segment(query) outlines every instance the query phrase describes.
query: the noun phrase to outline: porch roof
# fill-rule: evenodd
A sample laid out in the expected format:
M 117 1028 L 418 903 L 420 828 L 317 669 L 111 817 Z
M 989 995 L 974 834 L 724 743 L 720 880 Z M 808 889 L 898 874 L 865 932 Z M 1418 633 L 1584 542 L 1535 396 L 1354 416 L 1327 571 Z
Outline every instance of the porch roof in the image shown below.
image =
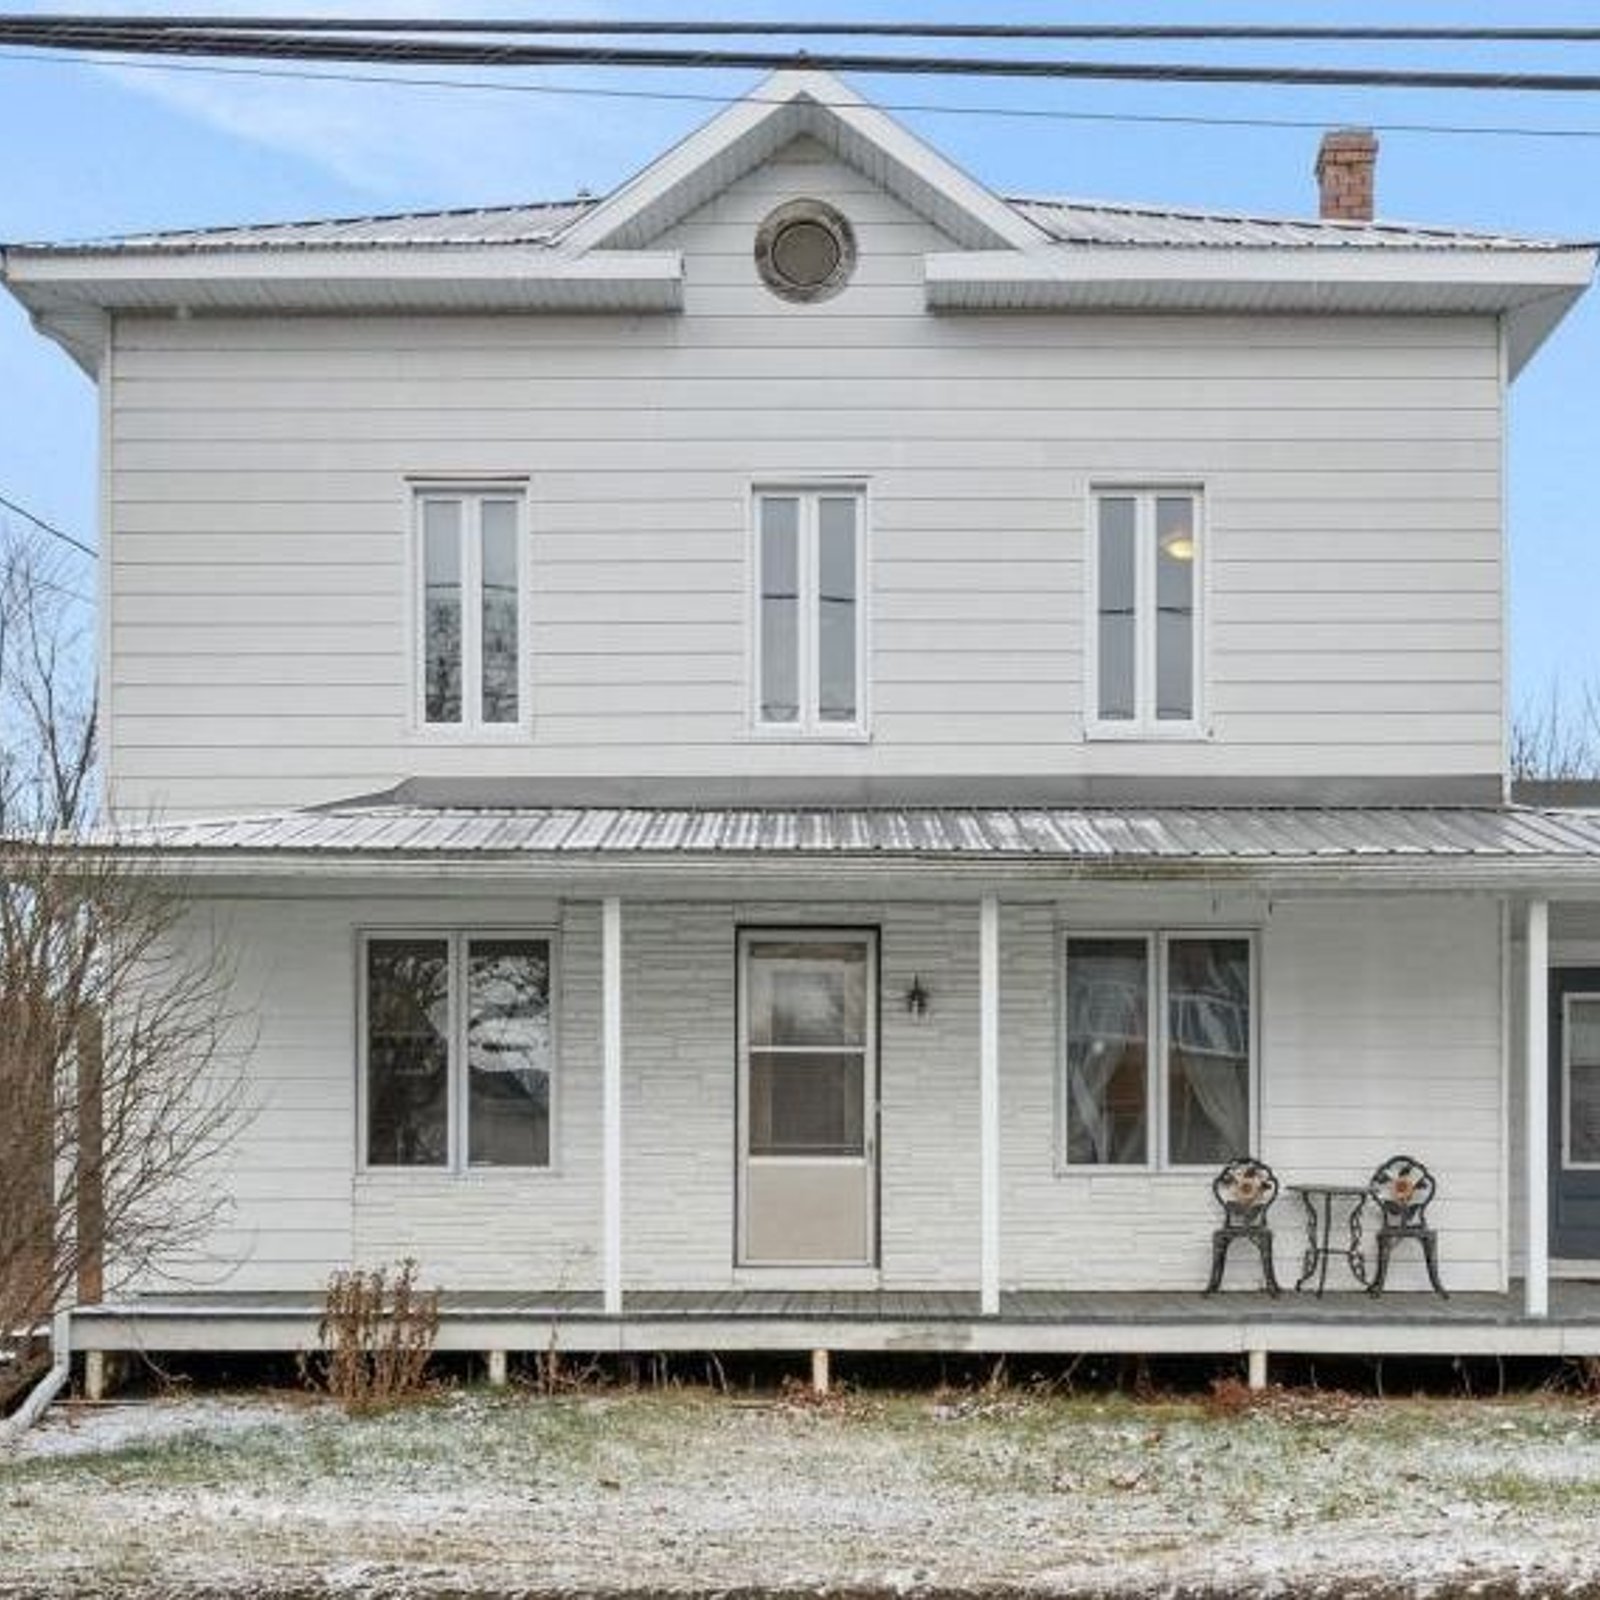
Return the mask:
M 578 864 L 790 862 L 807 867 L 924 864 L 953 867 L 1050 867 L 1081 876 L 1249 875 L 1301 868 L 1317 873 L 1421 867 L 1455 880 L 1466 874 L 1574 875 L 1600 887 L 1600 811 L 1523 805 L 1427 807 L 1373 806 L 818 807 L 726 806 L 473 806 L 351 802 L 324 807 L 120 828 L 94 836 L 91 846 L 152 851 L 221 870 L 304 870 L 311 862 L 397 866 Z

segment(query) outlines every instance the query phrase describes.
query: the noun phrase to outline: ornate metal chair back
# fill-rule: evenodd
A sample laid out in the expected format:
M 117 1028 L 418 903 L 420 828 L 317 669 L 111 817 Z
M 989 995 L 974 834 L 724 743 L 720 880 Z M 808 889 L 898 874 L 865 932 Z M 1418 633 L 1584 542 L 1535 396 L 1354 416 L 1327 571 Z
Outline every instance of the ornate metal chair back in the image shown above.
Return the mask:
M 1397 1155 L 1388 1159 L 1375 1170 L 1368 1187 L 1371 1198 L 1380 1211 L 1384 1228 L 1398 1231 L 1419 1230 L 1426 1227 L 1426 1212 L 1436 1194 L 1436 1182 L 1426 1165 L 1408 1155 Z
M 1231 1230 L 1241 1230 L 1262 1225 L 1279 1191 L 1279 1181 L 1269 1166 L 1253 1157 L 1242 1157 L 1229 1162 L 1212 1181 L 1212 1191 L 1224 1214 L 1224 1226 Z

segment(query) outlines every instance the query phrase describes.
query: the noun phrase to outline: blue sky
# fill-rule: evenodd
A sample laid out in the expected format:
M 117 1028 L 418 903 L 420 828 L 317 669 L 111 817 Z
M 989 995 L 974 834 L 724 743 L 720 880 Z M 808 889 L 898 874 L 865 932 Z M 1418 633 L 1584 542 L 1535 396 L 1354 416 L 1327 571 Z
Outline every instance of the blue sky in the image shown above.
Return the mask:
M 712 112 L 707 104 L 551 92 L 604 88 L 735 96 L 754 80 L 750 73 L 538 71 L 499 78 L 537 92 L 315 82 L 28 61 L 0 51 L 0 239 L 15 241 L 230 222 L 502 202 L 608 189 Z M 1600 97 L 895 78 L 856 79 L 861 91 L 885 104 L 966 108 L 961 115 L 906 109 L 902 119 L 996 189 L 1306 214 L 1312 210 L 1316 130 L 1009 118 L 971 113 L 983 107 L 1141 116 L 1256 117 L 1380 125 L 1379 211 L 1387 217 L 1600 239 Z M 1515 690 L 1520 700 L 1546 695 L 1553 684 L 1600 681 L 1600 524 L 1591 474 L 1600 432 L 1600 291 L 1594 291 L 1523 375 L 1514 392 L 1509 485 Z M 1315 22 L 1596 24 L 1592 2 L 1467 4 L 1464 0 L 1210 5 L 1112 0 L 982 7 L 931 0 L 711 5 L 585 2 L 545 9 L 548 15 L 902 17 L 922 20 Z M 0 305 L 0 492 L 93 540 L 95 400 L 89 383 L 7 298 Z M 1437 65 L 1447 47 L 1078 44 L 1062 53 L 1111 59 L 1203 59 Z M 1450 61 L 1484 69 L 1600 70 L 1600 46 L 1455 47 Z M 1596 129 L 1594 139 L 1428 135 L 1392 127 L 1404 123 Z M 374 11 L 513 15 L 517 7 L 485 4 L 376 5 Z

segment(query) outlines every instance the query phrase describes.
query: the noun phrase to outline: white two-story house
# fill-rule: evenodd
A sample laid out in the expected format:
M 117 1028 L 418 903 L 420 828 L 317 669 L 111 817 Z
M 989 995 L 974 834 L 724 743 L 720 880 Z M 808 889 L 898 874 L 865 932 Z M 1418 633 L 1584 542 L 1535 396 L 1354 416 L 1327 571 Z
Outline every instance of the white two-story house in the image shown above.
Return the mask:
M 1349 131 L 1323 143 L 1321 217 L 1281 220 L 996 195 L 829 76 L 777 75 L 604 199 L 7 248 L 4 282 L 98 385 L 103 407 L 103 687 L 109 803 L 125 839 L 181 862 L 206 925 L 230 942 L 254 1020 L 250 1118 L 218 1175 L 226 1196 L 201 1261 L 78 1310 L 73 1338 L 88 1349 L 309 1344 L 329 1271 L 413 1256 L 448 1295 L 443 1342 L 467 1349 L 580 1348 L 1600 1349 L 1600 1294 L 1563 1281 L 1600 1270 L 1600 816 L 1508 802 L 1503 452 L 1508 388 L 1591 280 L 1591 247 L 1371 221 L 1372 141 Z M 1419 1250 L 1398 1254 L 1382 1301 L 1255 1295 L 1257 1260 L 1231 1259 L 1226 1294 L 1206 1301 L 1216 1172 L 1232 1156 L 1259 1155 L 1286 1187 L 1271 1217 L 1282 1276 L 1297 1278 L 1306 1232 L 1292 1183 L 1359 1185 L 1398 1151 L 1428 1163 L 1446 1300 L 1429 1293 Z

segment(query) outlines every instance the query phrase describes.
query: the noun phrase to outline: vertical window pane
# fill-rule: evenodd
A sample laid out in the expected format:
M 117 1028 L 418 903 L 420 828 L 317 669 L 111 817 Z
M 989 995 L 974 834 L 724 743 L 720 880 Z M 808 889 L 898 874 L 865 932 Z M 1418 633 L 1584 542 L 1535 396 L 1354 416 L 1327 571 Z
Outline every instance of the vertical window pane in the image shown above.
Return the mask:
M 1169 1159 L 1173 1165 L 1218 1165 L 1248 1153 L 1250 1121 L 1250 946 L 1245 939 L 1177 938 L 1167 943 Z
M 1156 501 L 1156 719 L 1188 721 L 1194 716 L 1194 587 L 1197 546 L 1196 503 L 1191 497 L 1158 497 Z
M 445 1166 L 449 1160 L 449 952 L 443 940 L 382 940 L 367 945 L 367 1037 L 368 1163 L 375 1166 Z
M 482 719 L 487 724 L 515 723 L 518 719 L 519 615 L 517 503 L 510 500 L 485 500 L 482 504 L 481 603 Z
M 864 1153 L 865 1057 L 860 1053 L 806 1054 L 751 1050 L 749 1068 L 749 1153 L 754 1156 L 859 1156 Z
M 462 719 L 463 632 L 461 527 L 463 507 L 461 502 L 429 499 L 422 504 L 424 589 L 423 606 L 424 708 L 427 723 L 457 723 Z
M 1131 497 L 1104 497 L 1098 501 L 1098 593 L 1096 598 L 1098 625 L 1098 716 L 1105 720 L 1130 720 L 1134 717 L 1136 688 L 1137 502 Z
M 857 499 L 827 496 L 819 501 L 818 552 L 818 701 L 821 722 L 854 723 L 857 711 Z
M 550 1160 L 551 1027 L 550 1008 L 550 946 L 547 940 L 477 939 L 469 941 L 467 963 L 468 1160 L 472 1166 L 545 1166 Z
M 1568 1035 L 1566 1045 L 1569 1077 L 1567 1113 L 1568 1121 L 1567 1141 L 1569 1162 L 1585 1164 L 1600 1163 L 1600 1000 L 1575 999 L 1570 1003 L 1567 1022 Z
M 1147 1157 L 1149 998 L 1148 950 L 1144 939 L 1074 939 L 1067 942 L 1067 1082 L 1066 1089 L 1067 1157 L 1074 1164 L 1145 1164 Z
M 760 704 L 762 721 L 791 724 L 799 720 L 799 501 L 792 497 L 763 496 L 759 502 L 760 530 Z
M 758 942 L 748 947 L 749 1035 L 752 1046 L 801 1047 L 812 1046 L 861 1047 L 866 1041 L 869 950 L 863 941 L 828 942 Z

